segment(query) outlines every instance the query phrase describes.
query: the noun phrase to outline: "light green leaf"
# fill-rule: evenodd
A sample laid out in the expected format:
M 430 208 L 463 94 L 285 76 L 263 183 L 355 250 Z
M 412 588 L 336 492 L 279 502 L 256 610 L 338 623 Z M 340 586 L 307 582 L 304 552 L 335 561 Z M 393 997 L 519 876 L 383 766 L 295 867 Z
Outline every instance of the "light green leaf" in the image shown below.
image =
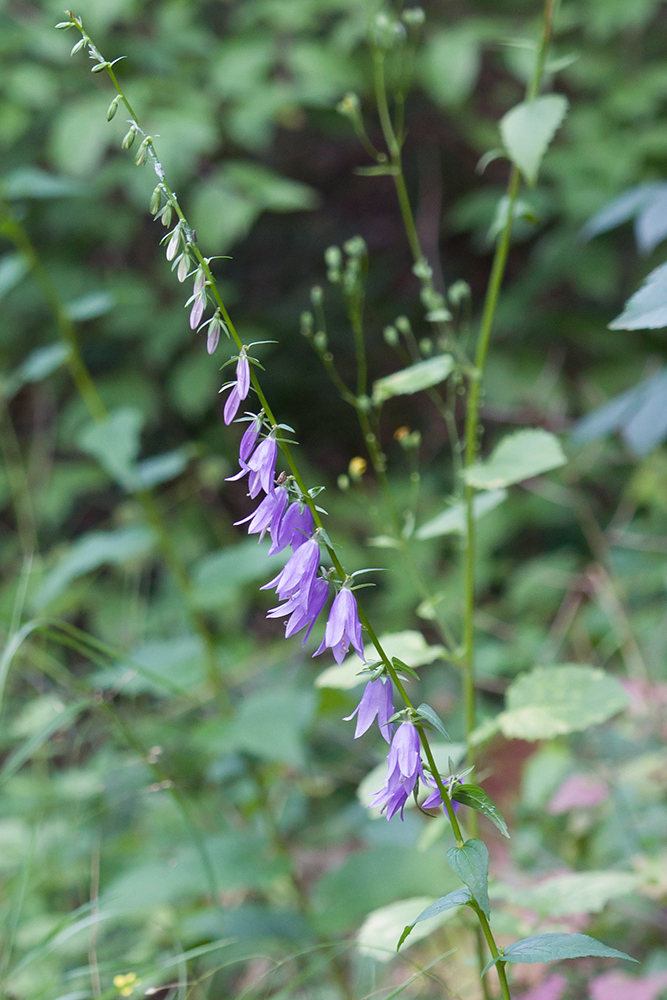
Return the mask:
M 189 462 L 197 450 L 189 444 L 140 462 L 136 466 L 135 472 L 140 488 L 149 489 L 157 485 L 171 480 L 177 477 L 186 469 Z
M 539 740 L 582 730 L 605 721 L 625 708 L 629 700 L 628 695 L 616 679 L 602 670 L 588 666 L 566 664 L 557 666 L 539 667 L 515 680 L 508 689 L 506 699 L 506 710 L 498 716 L 499 727 L 506 737 L 528 740 Z
M 4 255 L 0 261 L 0 300 L 20 283 L 30 270 L 29 264 L 27 260 L 23 255 L 16 253 L 10 253 Z
M 148 642 L 130 652 L 126 661 L 96 674 L 92 679 L 96 689 L 120 689 L 123 694 L 134 695 L 147 692 L 162 695 L 192 691 L 206 680 L 206 671 L 202 641 L 198 636 L 183 635 L 174 637 L 168 640 Z
M 451 868 L 469 889 L 474 899 L 488 919 L 490 915 L 490 907 L 488 893 L 488 869 L 489 859 L 488 850 L 483 842 L 477 839 L 470 839 L 464 843 L 462 847 L 454 847 L 447 851 L 447 861 Z
M 556 131 L 560 125 L 567 111 L 568 101 L 563 95 L 551 94 L 538 97 L 532 101 L 521 102 L 504 115 L 500 123 L 500 129 L 503 141 L 511 160 L 521 171 L 530 185 L 535 184 L 542 159 Z
M 624 953 L 609 947 L 587 935 L 556 933 L 539 935 L 517 941 L 505 948 L 502 955 L 488 963 L 485 972 L 499 960 L 507 962 L 531 964 L 541 962 L 588 957 L 620 958 L 632 961 L 637 961 Z
M 81 193 L 83 189 L 81 184 L 70 179 L 46 172 L 33 167 L 22 167 L 12 172 L 4 178 L 4 194 L 10 200 L 29 198 L 50 200 L 55 198 L 75 195 Z
M 200 610 L 214 609 L 237 598 L 245 585 L 260 579 L 269 579 L 279 571 L 286 561 L 290 553 L 285 551 L 271 557 L 267 557 L 268 543 L 259 544 L 253 539 L 249 539 L 238 544 L 207 555 L 193 569 L 193 601 Z
M 360 953 L 382 963 L 390 961 L 402 947 L 405 939 L 401 934 L 406 924 L 411 922 L 413 928 L 418 921 L 424 921 L 415 932 L 409 944 L 413 944 L 427 936 L 454 914 L 447 913 L 445 907 L 424 918 L 425 908 L 433 909 L 433 896 L 419 896 L 392 903 L 371 912 L 364 921 L 356 936 L 356 945 Z M 400 935 L 402 939 L 396 944 Z
M 623 312 L 608 325 L 610 329 L 638 330 L 645 329 L 660 329 L 667 326 L 667 264 L 662 264 L 649 273 L 640 289 L 626 302 Z
M 470 890 L 466 888 L 454 891 L 440 898 L 425 908 L 412 923 L 404 927 L 403 931 L 396 947 L 397 951 L 412 932 L 416 924 L 425 921 L 431 922 L 434 917 L 465 904 L 471 900 Z M 437 924 L 432 924 L 426 931 L 419 930 L 412 943 L 428 935 Z
M 419 539 L 427 539 L 455 533 L 466 534 L 466 508 L 464 503 L 456 503 L 417 529 L 414 536 Z M 508 496 L 507 489 L 495 489 L 475 496 L 473 500 L 473 515 L 476 520 L 499 505 Z
M 135 464 L 140 449 L 140 435 L 144 417 L 141 411 L 132 407 L 123 407 L 112 412 L 106 420 L 94 422 L 84 429 L 79 438 L 79 445 L 81 449 L 96 458 L 109 475 L 126 489 L 131 491 L 139 486 Z
M 17 369 L 9 377 L 8 395 L 12 396 L 25 384 L 38 382 L 50 375 L 68 359 L 70 352 L 70 346 L 62 342 L 57 342 L 32 351 Z
M 464 22 L 457 26 L 451 25 L 446 29 L 434 32 L 428 40 L 418 63 L 418 72 L 421 80 L 429 94 L 437 103 L 446 107 L 461 104 L 469 94 L 479 73 L 480 61 L 480 39 L 474 25 L 469 25 Z
M 482 788 L 473 784 L 464 784 L 453 787 L 451 794 L 452 799 L 481 813 L 493 822 L 494 824 L 506 838 L 510 837 L 507 825 L 498 808 Z
M 530 429 L 516 432 L 503 438 L 486 461 L 474 464 L 463 473 L 465 481 L 472 487 L 482 490 L 494 490 L 518 483 L 565 464 L 566 460 L 558 440 L 553 434 L 541 429 Z
M 149 528 L 136 526 L 105 532 L 93 532 L 83 536 L 74 543 L 61 561 L 46 577 L 33 599 L 32 604 L 35 609 L 41 609 L 59 595 L 72 580 L 105 564 L 121 564 L 131 560 L 143 558 L 151 549 L 155 540 L 154 534 Z
M 66 309 L 69 318 L 75 322 L 83 322 L 96 318 L 109 312 L 115 304 L 115 298 L 113 294 L 107 291 L 101 290 L 89 293 L 78 299 L 67 304 Z
M 373 386 L 373 402 L 377 405 L 392 397 L 405 394 L 412 394 L 437 385 L 444 381 L 452 371 L 454 364 L 451 355 L 439 355 L 408 367 L 376 381 Z
M 514 905 L 535 911 L 542 916 L 563 917 L 578 914 L 590 914 L 600 912 L 609 900 L 632 892 L 642 881 L 641 876 L 634 873 L 611 871 L 586 871 L 551 877 L 533 887 L 518 889 L 514 886 L 502 886 L 502 893 L 493 893 L 507 899 Z
M 410 667 L 414 668 L 428 664 L 439 658 L 444 652 L 444 647 L 440 645 L 428 645 L 423 635 L 411 629 L 399 632 L 380 635 L 379 641 L 390 659 L 397 657 Z M 365 663 L 355 654 L 350 654 L 342 664 L 327 668 L 315 679 L 315 686 L 319 688 L 334 688 L 344 690 L 352 689 L 368 681 L 368 674 L 359 674 Z M 365 658 L 370 661 L 379 659 L 377 652 L 371 643 L 364 647 Z
M 237 714 L 224 733 L 223 738 L 226 750 L 241 750 L 266 760 L 277 761 L 299 768 L 304 767 L 305 757 L 303 742 L 303 732 L 310 722 L 314 707 L 314 697 L 311 691 L 299 691 L 287 686 L 260 691 L 245 698 L 241 703 Z

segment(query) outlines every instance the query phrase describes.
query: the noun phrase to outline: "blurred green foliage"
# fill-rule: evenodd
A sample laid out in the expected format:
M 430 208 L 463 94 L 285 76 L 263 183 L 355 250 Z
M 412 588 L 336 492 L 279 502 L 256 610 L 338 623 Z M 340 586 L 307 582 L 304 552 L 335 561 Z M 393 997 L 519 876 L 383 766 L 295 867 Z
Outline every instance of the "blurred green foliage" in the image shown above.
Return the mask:
M 158 251 L 161 234 L 146 211 L 154 179 L 120 150 L 125 115 L 106 122 L 110 86 L 70 52 L 73 38 L 52 28 L 62 13 L 57 3 L 0 1 L 0 194 L 28 234 L 80 338 L 87 363 L 113 424 L 95 428 L 69 377 L 49 302 L 0 221 L 0 352 L 2 356 L 0 610 L 8 641 L 0 672 L 4 697 L 0 743 L 0 866 L 3 881 L 1 991 L 10 998 L 114 996 L 172 983 L 175 997 L 336 997 L 335 955 L 350 963 L 355 996 L 403 982 L 442 953 L 458 948 L 404 994 L 441 997 L 443 983 L 468 999 L 478 996 L 459 915 L 390 966 L 353 949 L 354 934 L 371 912 L 402 899 L 439 895 L 457 887 L 445 864 L 445 830 L 411 810 L 404 824 L 375 820 L 354 796 L 357 784 L 383 757 L 380 736 L 355 742 L 341 718 L 354 707 L 355 690 L 312 687 L 319 665 L 263 617 L 270 600 L 256 589 L 271 573 L 271 560 L 231 525 L 249 511 L 242 487 L 223 483 L 236 464 L 237 437 L 219 418 L 220 363 L 190 333 L 179 287 Z M 561 5 L 549 71 L 571 107 L 518 223 L 485 386 L 486 453 L 504 429 L 538 426 L 561 434 L 569 462 L 561 471 L 516 487 L 479 521 L 478 679 L 482 716 L 494 728 L 509 682 L 522 671 L 560 661 L 593 664 L 624 676 L 631 708 L 607 724 L 534 744 L 495 737 L 483 750 L 478 771 L 512 822 L 509 849 L 490 836 L 499 936 L 588 927 L 641 959 L 643 975 L 664 971 L 665 795 L 667 460 L 662 447 L 638 461 L 614 434 L 576 448 L 567 437 L 573 421 L 661 366 L 664 334 L 606 329 L 645 273 L 665 256 L 661 245 L 641 260 L 626 229 L 584 242 L 579 231 L 590 216 L 627 187 L 664 178 L 667 155 L 665 17 L 658 0 L 571 0 Z M 260 349 L 271 406 L 296 430 L 311 483 L 323 483 L 331 531 L 351 567 L 387 566 L 367 602 L 379 631 L 420 630 L 432 646 L 438 637 L 396 550 L 385 546 L 389 522 L 370 472 L 337 489 L 364 440 L 299 333 L 299 316 L 325 275 L 323 249 L 361 233 L 371 251 L 366 323 L 373 380 L 398 368 L 382 329 L 406 313 L 420 338 L 427 336 L 390 178 L 354 175 L 369 160 L 335 106 L 348 90 L 359 93 L 372 140 L 379 143 L 366 38 L 375 3 L 356 0 L 241 0 L 226 2 L 86 0 L 76 9 L 102 51 L 115 59 L 127 91 L 154 134 L 169 176 L 207 254 L 226 256 L 213 262 L 244 339 L 271 341 Z M 468 281 L 476 318 L 489 267 L 492 227 L 508 171 L 503 158 L 474 173 L 479 157 L 500 143 L 497 120 L 523 97 L 540 11 L 526 0 L 449 4 L 432 0 L 407 108 L 406 169 L 422 243 L 440 282 Z M 401 510 L 414 502 L 411 455 L 393 435 L 403 425 L 421 432 L 418 524 L 442 514 L 455 490 L 445 429 L 427 397 L 391 400 L 384 412 L 384 443 Z M 460 530 L 416 536 L 415 555 L 453 629 L 461 611 Z M 419 686 L 457 741 L 464 735 L 457 669 L 425 659 Z M 336 291 L 326 291 L 329 343 L 345 376 L 354 370 L 354 347 Z M 193 619 L 141 496 L 153 485 L 170 544 L 187 570 Z M 542 892 L 538 880 L 591 868 L 612 879 Z M 236 710 L 222 713 L 197 619 L 214 634 L 213 661 Z M 573 998 L 601 965 L 568 966 Z

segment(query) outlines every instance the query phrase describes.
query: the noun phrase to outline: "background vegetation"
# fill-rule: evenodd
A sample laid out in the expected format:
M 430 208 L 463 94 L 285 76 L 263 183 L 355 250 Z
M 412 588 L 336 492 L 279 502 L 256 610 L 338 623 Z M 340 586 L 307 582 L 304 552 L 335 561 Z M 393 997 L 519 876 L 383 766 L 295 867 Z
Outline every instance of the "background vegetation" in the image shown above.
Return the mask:
M 349 966 L 353 993 L 428 997 L 481 995 L 464 915 L 390 961 L 398 930 L 415 914 L 399 908 L 368 921 L 377 909 L 454 889 L 444 858 L 445 829 L 413 811 L 389 824 L 372 817 L 355 794 L 360 781 L 383 759 L 381 737 L 354 742 L 347 716 L 360 692 L 313 684 L 324 667 L 264 616 L 271 599 L 256 590 L 268 575 L 265 554 L 231 525 L 250 510 L 242 485 L 223 483 L 235 466 L 238 435 L 221 423 L 219 353 L 210 358 L 189 329 L 181 292 L 157 244 L 162 234 L 145 210 L 155 180 L 119 150 L 126 118 L 107 122 L 108 82 L 69 54 L 74 38 L 53 30 L 59 3 L 0 0 L 0 351 L 2 355 L 0 609 L 8 646 L 1 662 L 0 868 L 3 882 L 2 994 L 16 999 L 140 995 L 328 998 L 340 996 L 340 961 Z M 485 452 L 508 427 L 543 427 L 559 434 L 571 460 L 560 472 L 524 484 L 480 521 L 477 685 L 482 717 L 496 717 L 512 678 L 536 664 L 583 662 L 617 673 L 630 696 L 629 708 L 606 725 L 536 743 L 496 737 L 484 746 L 477 776 L 502 807 L 514 834 L 508 844 L 489 827 L 499 937 L 557 929 L 588 929 L 640 959 L 638 978 L 592 961 L 515 969 L 517 995 L 534 987 L 533 998 L 656 999 L 665 988 L 666 661 L 667 409 L 659 400 L 631 435 L 623 406 L 595 432 L 571 434 L 577 419 L 663 368 L 662 331 L 611 331 L 607 326 L 646 272 L 664 260 L 664 245 L 639 254 L 630 227 L 585 241 L 580 229 L 594 213 L 627 188 L 663 178 L 667 159 L 667 19 L 658 0 L 569 0 L 559 9 L 551 70 L 572 106 L 517 229 L 484 388 Z M 361 233 L 371 251 L 366 313 L 372 378 L 400 365 L 382 330 L 407 314 L 420 340 L 427 335 L 391 179 L 354 173 L 370 162 L 336 104 L 351 89 L 360 95 L 372 140 L 380 144 L 366 36 L 375 4 L 358 0 L 240 0 L 233 2 L 85 0 L 76 11 L 105 55 L 128 57 L 117 69 L 152 133 L 205 254 L 230 254 L 214 263 L 243 339 L 264 340 L 265 389 L 278 416 L 294 428 L 348 565 L 389 567 L 366 598 L 380 632 L 399 634 L 397 654 L 422 669 L 420 687 L 458 742 L 464 734 L 458 671 L 439 657 L 438 637 L 394 549 L 376 545 L 388 522 L 371 472 L 339 482 L 365 447 L 353 412 L 341 402 L 299 329 L 313 285 L 327 285 L 323 250 Z M 541 14 L 529 0 L 433 2 L 427 12 L 407 109 L 406 171 L 420 235 L 440 288 L 462 278 L 471 287 L 473 325 L 488 276 L 491 226 L 508 176 L 506 159 L 474 171 L 481 155 L 499 144 L 497 121 L 523 94 Z M 426 395 L 386 407 L 383 440 L 396 493 L 422 524 L 444 510 L 455 488 L 446 428 Z M 95 461 L 88 412 L 57 346 L 74 328 L 103 406 L 135 427 L 136 451 L 115 469 Z M 453 625 L 460 615 L 459 534 L 415 541 L 415 555 Z M 336 288 L 324 290 L 330 348 L 346 378 L 354 372 L 354 346 Z M 421 432 L 419 497 L 410 475 L 417 455 L 401 428 Z M 150 496 L 122 479 L 138 457 L 144 485 L 156 484 Z M 596 881 L 562 881 L 593 868 Z

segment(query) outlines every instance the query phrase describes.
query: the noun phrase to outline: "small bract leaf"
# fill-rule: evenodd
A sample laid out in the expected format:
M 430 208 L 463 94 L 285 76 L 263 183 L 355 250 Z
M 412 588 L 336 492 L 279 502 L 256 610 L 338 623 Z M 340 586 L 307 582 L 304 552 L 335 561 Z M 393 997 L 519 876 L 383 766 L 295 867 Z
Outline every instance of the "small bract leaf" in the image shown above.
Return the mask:
M 439 658 L 445 650 L 441 645 L 428 645 L 423 635 L 415 630 L 405 630 L 400 632 L 380 635 L 379 641 L 390 659 L 396 657 L 409 667 L 413 668 L 428 664 Z M 348 690 L 366 682 L 368 678 L 368 674 L 360 674 L 364 664 L 356 654 L 348 655 L 342 665 L 326 668 L 315 680 L 315 687 Z M 365 660 L 377 660 L 377 652 L 371 643 L 364 647 Z
M 539 97 L 532 101 L 523 101 L 505 114 L 500 123 L 500 129 L 504 144 L 512 161 L 521 171 L 529 184 L 536 182 L 542 159 L 555 133 L 565 116 L 568 106 L 568 100 L 562 95 L 552 94 Z
M 436 712 L 427 703 L 423 703 L 418 706 L 417 711 L 418 715 L 431 725 L 447 739 L 451 739 L 450 738 L 444 726 Z
M 401 946 L 413 930 L 416 924 L 434 917 L 451 909 L 456 908 L 469 902 L 471 898 L 471 894 L 469 889 L 465 888 L 454 891 L 440 898 L 430 905 L 426 907 L 412 923 L 404 927 L 403 931 L 396 947 L 396 951 L 400 950 Z M 419 938 L 414 938 L 417 940 L 426 935 L 419 934 Z M 426 933 L 431 933 L 428 928 Z
M 474 899 L 488 919 L 490 915 L 490 907 L 488 893 L 488 875 L 489 855 L 485 844 L 477 839 L 470 839 L 461 847 L 453 847 L 447 853 L 448 864 L 469 889 Z
M 474 464 L 462 473 L 466 482 L 475 489 L 496 490 L 529 479 L 565 464 L 566 459 L 556 435 L 541 429 L 530 429 L 516 432 L 503 438 L 486 461 Z
M 531 964 L 541 962 L 588 957 L 620 958 L 631 961 L 637 961 L 628 955 L 606 945 L 587 935 L 556 933 L 539 935 L 517 941 L 507 947 L 502 955 L 488 963 L 486 970 L 500 960 L 507 962 Z
M 539 740 L 582 730 L 605 721 L 626 707 L 629 700 L 628 695 L 616 679 L 602 670 L 588 666 L 566 664 L 557 666 L 539 667 L 520 677 L 510 685 L 506 697 L 506 710 L 498 716 L 498 723 L 503 734 L 508 738 Z
M 473 784 L 463 784 L 453 788 L 451 794 L 452 799 L 481 813 L 491 820 L 506 838 L 510 837 L 507 825 L 498 808 L 482 788 Z
M 405 394 L 412 394 L 439 384 L 445 380 L 452 371 L 454 364 L 451 355 L 439 355 L 415 364 L 376 381 L 373 386 L 373 402 L 377 405 L 392 397 Z

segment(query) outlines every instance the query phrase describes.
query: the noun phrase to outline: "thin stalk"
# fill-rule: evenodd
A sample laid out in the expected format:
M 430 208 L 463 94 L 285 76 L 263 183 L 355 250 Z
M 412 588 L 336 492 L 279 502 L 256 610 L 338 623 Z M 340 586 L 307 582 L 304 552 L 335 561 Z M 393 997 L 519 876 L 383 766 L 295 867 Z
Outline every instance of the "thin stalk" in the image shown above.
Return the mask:
M 476 460 L 480 431 L 479 408 L 483 375 L 511 240 L 515 204 L 521 181 L 519 170 L 512 165 L 507 190 L 507 217 L 496 247 L 483 308 L 475 357 L 475 371 L 470 380 L 466 406 L 464 441 L 464 469 L 468 469 Z M 464 493 L 466 508 L 466 540 L 464 564 L 464 608 L 463 623 L 464 669 L 463 678 L 465 722 L 468 741 L 476 726 L 474 666 L 475 552 L 474 489 L 466 483 Z M 553 21 L 558 0 L 545 0 L 542 33 L 533 74 L 527 92 L 527 100 L 533 101 L 538 95 L 553 27 Z M 469 746 L 469 760 L 474 761 L 474 750 Z
M 474 899 L 471 904 L 477 915 L 483 933 L 493 958 L 500 959 L 500 952 L 497 946 L 488 921 L 486 916 Z M 506 963 L 502 961 L 496 961 L 496 968 L 500 984 L 502 1000 L 511 1000 L 511 998 L 505 969 Z

